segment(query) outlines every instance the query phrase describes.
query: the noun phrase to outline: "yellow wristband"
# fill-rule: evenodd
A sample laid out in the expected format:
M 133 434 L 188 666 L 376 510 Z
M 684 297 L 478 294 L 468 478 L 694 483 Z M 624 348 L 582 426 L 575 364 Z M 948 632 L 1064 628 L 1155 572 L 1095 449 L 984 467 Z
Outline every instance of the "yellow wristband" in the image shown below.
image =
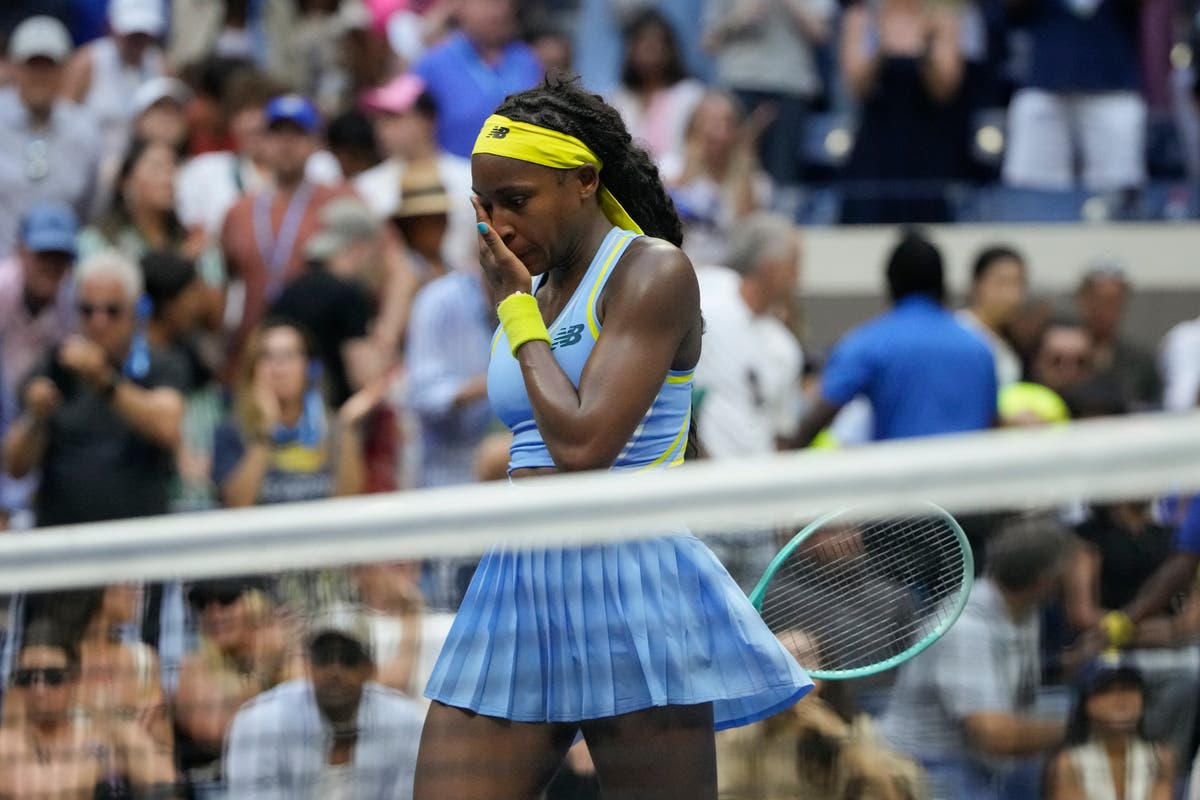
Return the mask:
M 521 346 L 530 341 L 545 341 L 548 345 L 551 340 L 534 296 L 523 292 L 518 292 L 508 296 L 497 307 L 498 317 L 507 339 L 514 358 Z
M 1111 645 L 1115 647 L 1123 647 L 1133 642 L 1136 637 L 1136 626 L 1123 611 L 1111 611 L 1100 620 L 1100 626 L 1106 635 Z

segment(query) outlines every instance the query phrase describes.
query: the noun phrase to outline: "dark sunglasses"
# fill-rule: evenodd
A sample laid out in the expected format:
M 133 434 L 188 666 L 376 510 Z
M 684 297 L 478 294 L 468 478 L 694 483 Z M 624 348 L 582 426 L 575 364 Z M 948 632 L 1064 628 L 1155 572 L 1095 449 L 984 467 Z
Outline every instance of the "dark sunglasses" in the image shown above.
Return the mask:
M 239 591 L 199 591 L 193 590 L 189 595 L 189 602 L 196 610 L 204 610 L 214 603 L 224 607 L 231 606 L 239 600 L 243 594 Z
M 66 668 L 25 668 L 16 670 L 13 674 L 13 682 L 16 687 L 30 687 L 40 680 L 45 685 L 55 687 L 60 686 L 66 682 L 69 673 Z
M 78 312 L 82 317 L 89 318 L 96 314 L 103 313 L 112 319 L 121 316 L 125 310 L 125 306 L 118 304 L 93 304 L 82 302 L 77 304 L 76 308 Z

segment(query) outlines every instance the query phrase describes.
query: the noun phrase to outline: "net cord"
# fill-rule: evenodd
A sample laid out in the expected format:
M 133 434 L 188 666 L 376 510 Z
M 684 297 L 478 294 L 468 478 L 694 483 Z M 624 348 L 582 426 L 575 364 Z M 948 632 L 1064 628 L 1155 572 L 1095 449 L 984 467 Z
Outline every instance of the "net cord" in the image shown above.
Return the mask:
M 654 473 L 593 472 L 528 479 L 515 484 L 495 483 L 247 509 L 207 512 L 53 528 L 0 536 L 0 593 L 77 587 L 147 579 L 188 578 L 315 568 L 391 560 L 479 554 L 493 545 L 524 546 L 579 545 L 689 528 L 696 532 L 727 532 L 806 522 L 843 506 L 902 507 L 917 499 L 935 502 L 952 514 L 1049 506 L 1083 500 L 1110 501 L 1200 490 L 1200 411 L 1178 414 L 1154 414 L 1082 422 L 1067 426 L 999 431 L 887 443 L 837 451 L 803 451 L 735 461 L 701 461 Z

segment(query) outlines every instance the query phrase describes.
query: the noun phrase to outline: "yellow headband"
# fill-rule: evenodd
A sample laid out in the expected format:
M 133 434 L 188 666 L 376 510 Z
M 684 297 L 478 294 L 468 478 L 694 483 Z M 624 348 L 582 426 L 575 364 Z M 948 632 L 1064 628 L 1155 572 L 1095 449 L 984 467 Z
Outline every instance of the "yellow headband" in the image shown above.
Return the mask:
M 485 122 L 474 145 L 473 154 L 487 154 L 501 156 L 556 169 L 569 169 L 588 164 L 594 165 L 599 173 L 603 168 L 603 162 L 589 147 L 575 137 L 543 127 L 510 119 L 500 115 L 492 115 Z M 619 228 L 641 234 L 642 230 L 607 188 L 601 184 L 599 195 L 600 206 L 607 219 Z

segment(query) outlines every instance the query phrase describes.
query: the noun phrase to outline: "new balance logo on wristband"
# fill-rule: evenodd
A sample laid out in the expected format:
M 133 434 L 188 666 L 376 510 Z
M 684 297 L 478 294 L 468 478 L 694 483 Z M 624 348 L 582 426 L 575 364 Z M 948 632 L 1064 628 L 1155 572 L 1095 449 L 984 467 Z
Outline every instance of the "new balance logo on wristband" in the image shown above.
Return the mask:
M 570 326 L 555 333 L 551 342 L 551 350 L 561 347 L 567 347 L 577 344 L 581 341 L 584 328 L 584 324 L 578 324 Z
M 488 134 L 488 138 L 499 139 L 504 139 L 510 131 L 509 127 L 501 126 L 493 126 Z

